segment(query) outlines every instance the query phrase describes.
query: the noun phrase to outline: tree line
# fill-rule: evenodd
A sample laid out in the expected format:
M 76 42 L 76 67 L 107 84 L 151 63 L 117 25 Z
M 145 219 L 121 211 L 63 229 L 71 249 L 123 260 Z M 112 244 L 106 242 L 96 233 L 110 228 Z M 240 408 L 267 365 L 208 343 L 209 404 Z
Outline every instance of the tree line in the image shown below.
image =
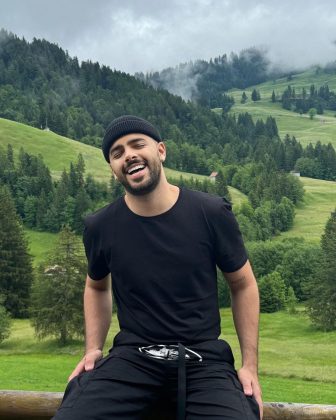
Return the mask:
M 209 60 L 197 60 L 181 64 L 173 68 L 169 68 L 165 69 L 160 72 L 153 72 L 145 74 L 137 72 L 136 77 L 151 86 L 157 89 L 165 89 L 176 94 L 183 96 L 205 107 L 213 108 L 222 107 L 228 111 L 233 104 L 233 98 L 224 93 L 233 88 L 237 88 L 242 89 L 248 86 L 259 84 L 276 76 L 269 71 L 269 61 L 262 50 L 254 47 L 242 50 L 239 54 L 233 53 L 229 55 L 225 54 Z
M 110 197 L 110 192 L 106 184 L 95 181 L 91 175 L 85 176 L 85 165 L 82 155 L 78 154 L 77 163 L 71 163 L 68 172 L 64 169 L 59 180 L 53 180 L 49 169 L 43 161 L 42 156 L 35 156 L 26 152 L 21 148 L 16 163 L 14 159 L 12 146 L 8 145 L 6 151 L 0 148 L 0 185 L 5 184 L 9 189 L 14 201 L 17 212 L 27 227 L 42 231 L 59 232 L 62 227 L 67 225 L 76 233 L 82 233 L 84 215 L 97 209 L 102 203 L 106 203 Z
M 116 199 L 124 194 L 124 187 L 112 177 L 109 185 L 95 181 L 91 175 L 85 176 L 85 164 L 81 154 L 78 155 L 77 162 L 71 163 L 68 171 L 64 169 L 59 180 L 53 180 L 48 167 L 44 164 L 42 156 L 35 156 L 26 152 L 21 148 L 15 163 L 12 146 L 8 145 L 6 151 L 0 148 L 0 183 L 7 185 L 13 198 L 16 210 L 26 227 L 40 231 L 59 232 L 65 225 L 78 234 L 82 234 L 83 224 L 83 218 L 88 214 Z M 246 194 L 249 201 L 235 210 L 245 240 L 265 240 L 292 227 L 295 215 L 295 206 L 302 200 L 304 192 L 302 185 L 298 179 L 287 173 L 278 171 L 273 160 L 269 158 L 267 163 L 252 163 L 240 166 L 236 165 L 218 166 L 221 168 L 216 173 L 215 181 L 205 177 L 202 181 L 195 178 L 187 179 L 182 177 L 175 179 L 168 178 L 173 184 L 221 196 L 231 200 L 228 188 L 229 184 Z
M 325 109 L 330 110 L 336 110 L 336 93 L 330 90 L 327 83 L 317 88 L 313 83 L 308 90 L 304 87 L 299 91 L 293 86 L 289 85 L 281 95 L 279 100 L 281 103 L 283 108 L 289 110 L 302 114 L 306 114 L 311 108 L 316 109 L 317 114 L 323 114 Z M 278 100 L 273 90 L 272 97 L 272 102 L 276 102 Z
M 173 169 L 207 175 L 224 165 L 245 164 L 252 162 L 265 162 L 269 159 L 273 159 L 274 167 L 280 171 L 298 171 L 303 176 L 328 180 L 336 180 L 336 153 L 332 144 L 323 144 L 319 141 L 314 145 L 310 143 L 304 148 L 294 137 L 287 134 L 283 140 L 279 137 L 276 121 L 273 117 L 268 117 L 265 122 L 258 119 L 255 123 L 249 113 L 242 113 L 237 116 L 233 115 L 223 114 L 223 119 L 228 129 L 224 138 L 218 141 L 214 135 L 212 143 L 201 145 L 187 143 L 177 137 L 173 140 L 166 141 L 168 151 L 166 165 Z

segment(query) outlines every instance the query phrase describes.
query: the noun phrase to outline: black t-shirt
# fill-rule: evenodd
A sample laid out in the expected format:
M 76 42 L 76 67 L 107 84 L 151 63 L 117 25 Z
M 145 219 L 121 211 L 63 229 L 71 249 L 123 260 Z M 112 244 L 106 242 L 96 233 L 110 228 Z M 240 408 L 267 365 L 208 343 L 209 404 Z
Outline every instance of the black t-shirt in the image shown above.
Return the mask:
M 96 281 L 111 273 L 113 293 L 117 306 L 121 332 L 116 343 L 121 344 L 131 337 L 139 337 L 147 343 L 192 343 L 219 338 L 220 330 L 220 320 L 217 293 L 217 281 L 216 264 L 223 272 L 233 272 L 242 267 L 247 260 L 247 256 L 238 225 L 231 210 L 231 206 L 225 199 L 204 193 L 181 188 L 177 202 L 165 213 L 151 217 L 138 216 L 128 208 L 123 197 L 85 218 L 84 242 L 88 263 L 88 275 Z

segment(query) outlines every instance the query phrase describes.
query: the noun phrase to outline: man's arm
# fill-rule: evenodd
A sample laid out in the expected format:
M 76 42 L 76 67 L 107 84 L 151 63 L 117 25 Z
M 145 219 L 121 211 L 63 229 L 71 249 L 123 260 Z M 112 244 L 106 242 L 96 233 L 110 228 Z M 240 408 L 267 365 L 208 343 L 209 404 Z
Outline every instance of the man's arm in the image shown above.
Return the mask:
M 237 271 L 230 273 L 223 273 L 228 283 L 231 292 L 232 310 L 234 322 L 240 345 L 242 357 L 242 367 L 238 371 L 238 376 L 246 395 L 254 395 L 259 405 L 262 416 L 262 404 L 261 391 L 258 379 L 258 343 L 259 321 L 259 294 L 256 280 L 249 262 L 247 261 L 245 265 Z
M 79 363 L 71 374 L 69 380 L 81 373 L 85 371 L 92 370 L 96 361 L 102 358 L 103 354 L 103 347 L 110 327 L 112 310 L 111 278 L 109 274 L 103 279 L 96 281 L 87 276 L 84 294 L 85 333 L 85 354 L 83 358 Z

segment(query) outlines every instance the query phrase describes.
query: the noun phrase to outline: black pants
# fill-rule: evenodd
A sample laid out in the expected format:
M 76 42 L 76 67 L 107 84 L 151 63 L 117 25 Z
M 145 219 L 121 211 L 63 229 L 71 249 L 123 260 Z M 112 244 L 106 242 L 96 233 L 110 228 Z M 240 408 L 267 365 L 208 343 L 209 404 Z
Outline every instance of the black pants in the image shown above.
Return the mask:
M 172 420 L 176 419 L 177 391 L 177 379 L 178 363 L 174 360 L 166 360 L 154 359 L 140 352 L 136 346 L 120 346 L 112 349 L 109 355 L 97 363 L 95 369 L 84 373 L 73 379 L 68 385 L 61 405 L 53 420 Z M 194 350 L 200 352 L 203 357 L 203 361 L 194 360 L 186 362 L 186 420 L 212 419 L 253 420 L 259 419 L 259 410 L 258 405 L 254 398 L 245 396 L 235 370 L 231 361 L 232 354 L 228 344 L 221 339 L 215 342 L 207 342 L 199 346 L 189 346 Z

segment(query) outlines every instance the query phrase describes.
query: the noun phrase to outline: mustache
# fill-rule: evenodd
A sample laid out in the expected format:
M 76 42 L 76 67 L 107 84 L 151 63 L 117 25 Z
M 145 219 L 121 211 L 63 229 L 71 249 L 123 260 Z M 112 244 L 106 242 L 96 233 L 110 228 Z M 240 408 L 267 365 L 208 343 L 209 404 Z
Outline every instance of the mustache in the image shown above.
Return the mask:
M 124 164 L 123 171 L 125 173 L 127 173 L 128 169 L 132 166 L 136 164 L 142 164 L 147 165 L 147 162 L 143 160 L 137 159 L 133 159 L 133 160 L 129 162 L 125 165 Z

